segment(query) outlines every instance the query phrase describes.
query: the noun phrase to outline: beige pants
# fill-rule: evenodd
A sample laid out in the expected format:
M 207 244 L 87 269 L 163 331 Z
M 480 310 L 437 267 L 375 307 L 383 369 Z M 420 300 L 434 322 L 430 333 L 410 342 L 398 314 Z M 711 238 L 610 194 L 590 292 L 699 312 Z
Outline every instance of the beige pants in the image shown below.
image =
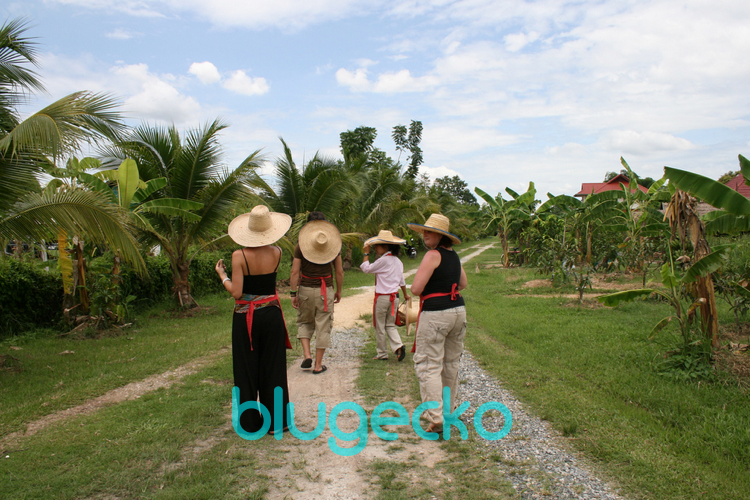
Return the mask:
M 390 343 L 391 351 L 394 352 L 403 345 L 395 323 L 395 318 L 392 314 L 392 305 L 397 311 L 399 303 L 398 298 L 395 299 L 393 305 L 390 301 L 390 296 L 386 295 L 382 295 L 378 297 L 374 310 L 374 322 L 375 326 L 377 359 L 388 359 L 389 353 L 386 339 L 386 335 Z
M 315 349 L 327 349 L 331 347 L 331 333 L 333 321 L 334 301 L 334 291 L 333 287 L 327 287 L 328 311 L 325 311 L 325 305 L 320 287 L 312 287 L 300 286 L 298 289 L 298 296 L 299 308 L 297 312 L 298 339 L 311 339 L 314 333 L 316 337 Z
M 420 315 L 418 329 L 416 333 L 416 348 L 414 356 L 415 370 L 419 383 L 422 402 L 435 401 L 439 403 L 439 408 L 426 410 L 423 415 L 430 423 L 439 424 L 443 423 L 443 387 L 449 387 L 451 392 L 451 411 L 457 407 L 458 395 L 458 373 L 466 330 L 466 314 L 465 305 L 441 311 L 423 311 Z

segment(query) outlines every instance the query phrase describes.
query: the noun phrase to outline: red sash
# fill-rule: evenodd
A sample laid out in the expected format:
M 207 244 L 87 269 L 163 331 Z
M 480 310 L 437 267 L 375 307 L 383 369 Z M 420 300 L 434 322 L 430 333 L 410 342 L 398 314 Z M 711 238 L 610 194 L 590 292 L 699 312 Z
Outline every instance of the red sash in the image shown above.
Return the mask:
M 328 312 L 327 305 L 327 289 L 325 279 L 330 278 L 332 275 L 327 276 L 318 278 L 319 277 L 309 277 L 301 274 L 301 277 L 314 280 L 321 279 L 321 294 L 324 299 L 324 311 Z
M 416 349 L 416 340 L 419 322 L 419 318 L 421 314 L 424 302 L 426 300 L 430 298 L 442 296 L 450 296 L 452 301 L 454 301 L 461 296 L 457 289 L 458 283 L 453 283 L 452 287 L 451 292 L 443 293 L 437 293 L 429 294 L 425 296 L 420 296 L 420 305 L 419 314 L 417 320 L 415 332 L 415 338 L 413 346 L 411 352 L 414 353 Z
M 246 315 L 247 326 L 251 349 L 253 351 L 252 338 L 252 326 L 254 310 L 255 310 L 257 306 L 274 301 L 275 300 L 279 302 L 278 292 L 273 296 L 262 299 L 258 299 L 249 301 L 240 299 L 235 300 L 236 305 L 249 305 Z M 282 320 L 284 321 L 286 340 L 285 338 L 286 349 L 293 349 L 289 339 L 288 332 L 282 309 Z M 281 311 L 280 302 L 279 303 L 279 308 Z

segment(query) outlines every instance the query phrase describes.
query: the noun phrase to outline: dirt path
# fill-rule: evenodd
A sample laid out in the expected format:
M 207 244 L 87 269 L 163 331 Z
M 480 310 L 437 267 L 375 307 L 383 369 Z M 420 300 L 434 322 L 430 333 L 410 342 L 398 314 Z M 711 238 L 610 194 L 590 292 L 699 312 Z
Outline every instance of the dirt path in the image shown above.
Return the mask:
M 352 457 L 341 456 L 330 450 L 328 441 L 332 434 L 327 425 L 322 435 L 310 441 L 301 441 L 294 438 L 288 440 L 287 450 L 289 458 L 281 468 L 274 469 L 271 475 L 275 486 L 269 492 L 268 499 L 363 499 L 371 497 L 370 492 L 378 490 L 370 485 L 371 479 L 367 472 L 367 463 L 377 458 L 400 461 L 418 456 L 418 462 L 413 469 L 416 476 L 418 470 L 431 469 L 436 482 L 440 480 L 440 475 L 434 473 L 434 465 L 446 457 L 438 442 L 413 439 L 399 439 L 397 452 L 389 448 L 393 443 L 379 439 L 374 433 L 369 433 L 367 445 L 360 453 Z M 319 377 L 299 368 L 301 357 L 288 370 L 290 399 L 295 405 L 295 421 L 301 422 L 300 428 L 307 432 L 312 430 L 317 419 L 318 403 L 324 402 L 328 411 L 340 402 L 349 401 L 365 406 L 356 391 L 355 383 L 360 365 L 359 353 L 365 342 L 367 325 L 359 317 L 371 312 L 374 287 L 363 287 L 361 293 L 343 298 L 335 307 L 334 322 L 334 347 L 326 352 L 324 363 L 329 369 Z M 356 429 L 360 419 L 351 411 L 345 411 L 337 420 L 342 431 L 350 432 Z M 462 258 L 462 263 L 469 260 L 493 245 L 487 245 Z M 395 401 L 407 407 L 419 404 L 397 397 Z M 407 278 L 417 272 L 413 269 L 405 274 Z M 353 445 L 337 441 L 343 448 Z

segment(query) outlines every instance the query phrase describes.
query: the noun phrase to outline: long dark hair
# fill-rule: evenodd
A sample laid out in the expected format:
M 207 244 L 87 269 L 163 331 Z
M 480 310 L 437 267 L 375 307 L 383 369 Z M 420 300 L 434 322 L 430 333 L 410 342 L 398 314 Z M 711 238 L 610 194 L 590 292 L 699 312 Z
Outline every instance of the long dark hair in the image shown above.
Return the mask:
M 393 256 L 399 256 L 401 246 L 397 244 L 390 244 L 386 246 L 388 246 Z
M 438 246 L 442 246 L 446 248 L 452 248 L 453 242 L 450 237 L 446 236 L 447 235 L 442 235 L 442 236 L 438 245 Z

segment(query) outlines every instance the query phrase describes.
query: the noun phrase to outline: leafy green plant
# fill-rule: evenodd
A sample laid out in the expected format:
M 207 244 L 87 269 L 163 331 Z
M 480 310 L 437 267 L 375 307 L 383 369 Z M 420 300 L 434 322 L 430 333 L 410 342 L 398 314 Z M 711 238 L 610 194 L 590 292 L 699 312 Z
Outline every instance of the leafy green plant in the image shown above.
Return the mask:
M 654 294 L 667 303 L 672 307 L 673 313 L 659 321 L 651 330 L 649 338 L 653 338 L 671 323 L 676 322 L 681 338 L 681 346 L 672 355 L 678 353 L 685 356 L 698 358 L 703 364 L 710 366 L 712 351 L 710 341 L 702 330 L 701 322 L 695 321 L 696 311 L 705 302 L 704 298 L 685 302 L 683 298 L 683 290 L 685 286 L 694 282 L 700 277 L 710 274 L 720 268 L 731 246 L 723 246 L 695 262 L 684 275 L 679 277 L 670 250 L 669 255 L 669 262 L 663 265 L 661 269 L 661 277 L 664 288 L 647 288 L 623 291 L 601 296 L 596 299 L 607 306 L 615 306 L 622 302 L 628 302 Z M 693 363 L 685 363 L 676 358 L 676 361 L 671 362 L 667 365 L 676 368 L 693 368 Z

